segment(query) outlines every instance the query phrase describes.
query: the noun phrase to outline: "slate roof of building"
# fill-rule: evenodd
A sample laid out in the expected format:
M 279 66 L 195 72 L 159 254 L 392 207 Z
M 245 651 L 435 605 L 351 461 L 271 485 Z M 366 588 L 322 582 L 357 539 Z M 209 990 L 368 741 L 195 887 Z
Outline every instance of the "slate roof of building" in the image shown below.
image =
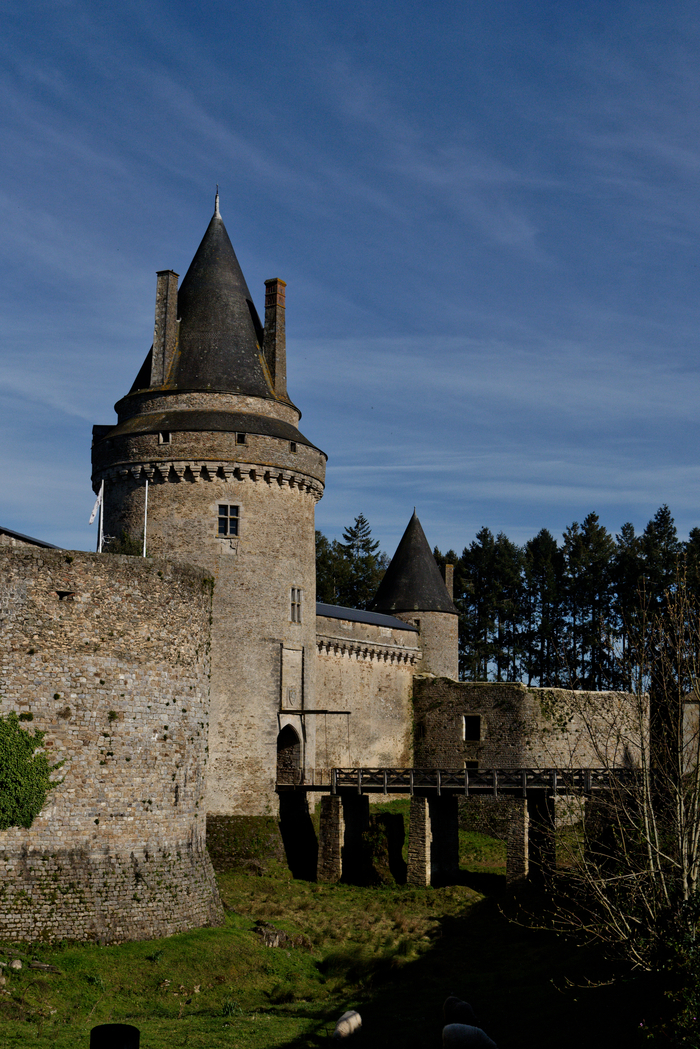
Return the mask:
M 63 549 L 55 545 L 14 531 L 4 527 L 0 526 L 0 534 L 8 536 L 13 539 L 29 544 L 50 549 Z
M 413 515 L 381 582 L 371 607 L 373 611 L 388 613 L 415 611 L 433 611 L 458 614 L 450 597 L 415 510 Z
M 217 207 L 178 291 L 178 316 L 180 320 L 178 346 L 164 384 L 167 389 L 224 392 L 271 399 L 275 397 L 262 352 L 263 328 L 218 208 L 218 195 Z M 151 350 L 132 387 L 131 393 L 150 387 Z
M 408 624 L 393 616 L 371 611 L 354 609 L 317 602 L 316 607 L 316 615 L 320 616 L 376 625 L 417 632 L 417 628 L 413 624 Z
M 316 448 L 294 425 L 272 417 L 250 413 L 195 409 L 154 412 L 130 417 L 113 427 L 93 427 L 94 440 L 100 440 L 106 436 L 112 438 L 117 436 L 156 433 L 161 431 L 182 432 L 194 431 L 201 432 L 236 432 L 276 437 L 304 444 Z

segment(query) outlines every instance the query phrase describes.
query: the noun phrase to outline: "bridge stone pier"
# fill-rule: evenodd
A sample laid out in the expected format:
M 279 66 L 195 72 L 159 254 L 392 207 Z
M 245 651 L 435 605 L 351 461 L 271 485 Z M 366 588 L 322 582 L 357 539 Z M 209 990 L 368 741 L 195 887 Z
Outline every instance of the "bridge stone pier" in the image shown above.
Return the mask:
M 507 862 L 506 869 L 507 882 L 513 885 L 525 880 L 544 886 L 555 863 L 555 797 L 575 795 L 594 798 L 609 790 L 614 781 L 632 783 L 636 774 L 632 769 L 582 769 L 428 770 L 422 769 L 332 769 L 329 783 L 315 777 L 311 784 L 278 785 L 278 790 L 325 791 L 321 798 L 317 872 L 318 881 L 364 881 L 371 865 L 363 836 L 370 827 L 370 808 L 368 794 L 409 794 L 411 799 L 408 838 L 407 883 L 418 886 L 449 884 L 459 874 L 459 796 L 487 803 L 491 799 L 508 798 Z

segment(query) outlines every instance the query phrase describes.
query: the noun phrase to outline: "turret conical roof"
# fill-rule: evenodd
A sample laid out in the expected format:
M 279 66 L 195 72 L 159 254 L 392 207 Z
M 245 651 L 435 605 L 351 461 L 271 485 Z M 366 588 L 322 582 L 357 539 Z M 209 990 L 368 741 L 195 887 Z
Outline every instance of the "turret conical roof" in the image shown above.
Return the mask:
M 414 510 L 413 515 L 381 582 L 371 607 L 372 611 L 394 614 L 411 611 L 433 611 L 458 614 L 450 597 L 419 520 Z
M 219 210 L 217 197 L 216 210 L 178 291 L 178 316 L 180 320 L 178 344 L 164 385 L 169 389 L 223 392 L 266 398 L 275 397 L 262 356 L 263 329 Z M 148 387 L 150 379 L 150 354 L 132 387 L 132 392 Z

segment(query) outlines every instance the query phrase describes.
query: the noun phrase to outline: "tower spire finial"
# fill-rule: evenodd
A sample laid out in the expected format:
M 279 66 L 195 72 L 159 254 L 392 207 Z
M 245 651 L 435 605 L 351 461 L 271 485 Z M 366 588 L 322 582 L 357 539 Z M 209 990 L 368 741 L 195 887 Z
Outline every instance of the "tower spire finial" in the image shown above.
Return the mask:
M 218 183 L 216 187 L 215 204 L 215 216 L 220 217 L 219 202 L 219 188 Z

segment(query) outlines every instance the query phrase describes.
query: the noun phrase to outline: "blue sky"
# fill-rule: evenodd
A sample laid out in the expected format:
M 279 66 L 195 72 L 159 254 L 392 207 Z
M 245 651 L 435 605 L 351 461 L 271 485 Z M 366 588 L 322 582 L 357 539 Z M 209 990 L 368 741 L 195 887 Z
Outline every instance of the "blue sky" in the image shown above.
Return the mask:
M 222 215 L 260 311 L 266 277 L 286 279 L 289 390 L 303 412 L 302 431 L 329 454 L 326 494 L 317 509 L 317 525 L 333 537 L 361 511 L 391 554 L 415 506 L 431 543 L 460 550 L 484 524 L 520 543 L 547 526 L 555 535 L 593 510 L 613 533 L 628 519 L 639 529 L 667 502 L 683 535 L 700 522 L 698 393 L 700 389 L 700 66 L 700 8 L 690 3 L 453 2 L 297 0 L 289 2 L 145 0 L 10 0 L 3 4 L 0 74 L 0 293 L 3 339 L 0 379 L 0 524 L 65 546 L 91 549 L 90 426 L 114 420 L 113 404 L 130 386 L 151 342 L 156 269 L 173 268 L 183 276 L 213 211 L 214 186 L 220 183 Z

